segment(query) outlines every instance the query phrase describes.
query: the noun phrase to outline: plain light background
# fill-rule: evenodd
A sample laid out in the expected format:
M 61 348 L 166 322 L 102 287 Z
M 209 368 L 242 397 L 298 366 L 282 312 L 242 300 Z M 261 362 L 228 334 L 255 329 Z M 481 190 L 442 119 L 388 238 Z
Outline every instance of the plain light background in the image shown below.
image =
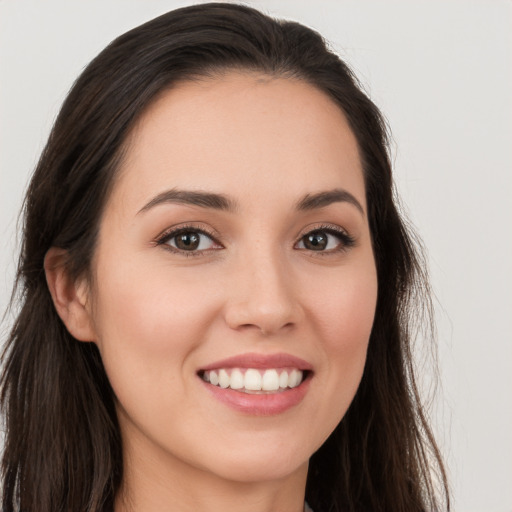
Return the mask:
M 378 0 L 257 0 L 245 2 L 274 15 L 298 20 L 320 31 L 355 70 L 369 94 L 388 118 L 394 137 L 393 154 L 397 184 L 408 213 L 428 248 L 433 287 L 436 293 L 440 367 L 442 381 L 432 418 L 449 469 L 456 512 L 512 512 L 512 225 L 512 2 L 503 0 L 386 1 Z M 16 259 L 16 218 L 25 188 L 64 96 L 84 66 L 113 38 L 156 15 L 193 2 L 164 0 L 0 0 L 0 312 L 8 303 Z

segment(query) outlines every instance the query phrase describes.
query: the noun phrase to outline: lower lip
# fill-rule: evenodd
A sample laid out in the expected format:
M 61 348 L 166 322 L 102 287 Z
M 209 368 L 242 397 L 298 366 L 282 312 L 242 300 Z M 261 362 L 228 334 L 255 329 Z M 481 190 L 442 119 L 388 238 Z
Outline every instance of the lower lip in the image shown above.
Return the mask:
M 249 415 L 260 416 L 268 416 L 280 414 L 299 404 L 304 398 L 308 390 L 311 376 L 307 376 L 299 386 L 281 392 L 262 394 L 251 394 L 217 386 L 211 384 L 202 380 L 201 381 L 208 391 L 218 400 L 231 408 Z

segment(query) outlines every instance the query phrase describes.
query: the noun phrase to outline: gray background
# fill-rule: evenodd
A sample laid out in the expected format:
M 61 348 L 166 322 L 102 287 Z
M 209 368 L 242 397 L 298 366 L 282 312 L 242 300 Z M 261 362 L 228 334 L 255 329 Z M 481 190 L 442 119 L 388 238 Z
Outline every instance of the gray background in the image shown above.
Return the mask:
M 512 266 L 511 208 L 512 186 L 512 2 L 503 0 L 429 1 L 264 0 L 247 2 L 272 14 L 301 21 L 320 31 L 355 69 L 373 100 L 381 107 L 390 122 L 395 142 L 393 149 L 397 183 L 407 211 L 428 248 L 433 285 L 436 293 L 440 364 L 443 384 L 434 403 L 432 418 L 449 467 L 455 502 L 454 511 L 483 512 L 512 511 Z M 166 0 L 0 0 L 0 311 L 7 306 L 16 260 L 16 217 L 26 184 L 67 90 L 86 63 L 112 39 L 128 29 L 170 9 L 191 3 Z M 430 388 L 428 367 L 423 373 L 424 389 Z

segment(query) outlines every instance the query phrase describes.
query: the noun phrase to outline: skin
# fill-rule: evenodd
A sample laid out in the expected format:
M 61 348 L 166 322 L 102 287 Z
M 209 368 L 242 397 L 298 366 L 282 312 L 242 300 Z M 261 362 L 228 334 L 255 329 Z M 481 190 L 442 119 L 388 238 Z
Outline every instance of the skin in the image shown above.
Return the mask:
M 125 475 L 115 512 L 209 511 L 301 512 L 309 457 L 321 445 L 345 414 L 361 379 L 376 304 L 377 278 L 367 217 L 363 174 L 356 141 L 341 110 L 324 94 L 302 81 L 230 72 L 218 78 L 180 84 L 162 94 L 144 114 L 130 136 L 121 172 L 104 211 L 93 267 L 93 282 L 70 283 L 52 260 L 60 256 L 56 249 L 47 256 L 47 279 L 58 310 L 71 333 L 79 340 L 97 343 L 118 402 L 118 414 L 124 443 Z M 239 412 L 214 399 L 196 373 L 199 369 L 218 360 L 249 352 L 261 354 L 287 353 L 308 361 L 314 369 L 309 388 L 302 402 L 280 414 L 260 416 Z M 143 208 L 162 192 L 178 189 L 222 194 L 237 206 L 231 211 L 170 202 Z M 170 248 L 175 239 L 160 244 L 161 234 L 173 227 L 188 225 L 215 235 L 213 241 L 203 235 L 201 249 L 193 255 Z M 305 248 L 303 236 L 326 225 L 342 230 L 354 239 L 352 247 L 330 234 L 328 251 Z M 297 202 L 309 195 L 334 189 L 347 191 L 362 207 L 343 199 L 319 208 L 297 211 Z

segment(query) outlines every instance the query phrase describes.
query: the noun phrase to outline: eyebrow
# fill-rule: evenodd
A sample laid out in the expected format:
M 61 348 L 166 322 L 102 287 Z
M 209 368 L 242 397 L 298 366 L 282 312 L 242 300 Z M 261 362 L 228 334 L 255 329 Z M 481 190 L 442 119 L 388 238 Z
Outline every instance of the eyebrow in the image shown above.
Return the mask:
M 357 208 L 364 217 L 365 214 L 364 209 L 359 201 L 349 192 L 343 189 L 332 189 L 334 190 L 325 191 L 313 194 L 308 194 L 297 203 L 297 210 L 304 211 L 323 208 L 337 202 L 348 202 Z
M 184 190 L 172 189 L 159 194 L 146 204 L 138 213 L 144 212 L 158 205 L 169 203 L 181 204 L 197 206 L 204 208 L 227 211 L 233 211 L 237 208 L 235 202 L 222 194 L 199 191 L 190 191 Z
M 182 204 L 196 206 L 204 208 L 232 212 L 237 210 L 237 202 L 223 194 L 200 191 L 192 191 L 172 189 L 158 194 L 139 210 L 138 214 L 146 211 L 156 206 L 167 203 L 176 204 Z M 349 203 L 356 207 L 362 215 L 365 215 L 364 209 L 359 201 L 350 193 L 343 189 L 335 189 L 311 194 L 307 194 L 295 204 L 298 211 L 307 211 L 324 208 L 334 203 L 343 202 Z

